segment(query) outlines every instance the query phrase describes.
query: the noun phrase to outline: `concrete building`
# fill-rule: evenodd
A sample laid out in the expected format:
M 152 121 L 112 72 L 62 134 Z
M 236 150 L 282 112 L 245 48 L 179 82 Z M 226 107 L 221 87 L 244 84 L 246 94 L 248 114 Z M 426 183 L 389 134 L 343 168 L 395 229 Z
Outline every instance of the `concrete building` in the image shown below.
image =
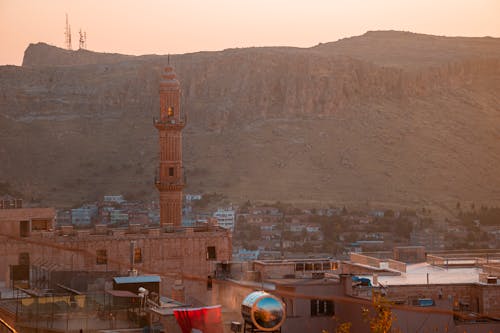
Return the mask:
M 448 332 L 460 333 L 467 332 L 486 333 L 500 331 L 500 280 L 500 251 L 479 252 L 465 251 L 461 253 L 435 253 L 422 256 L 422 247 L 403 247 L 393 252 L 352 254 L 349 261 L 338 261 L 329 259 L 277 260 L 257 260 L 243 263 L 231 262 L 218 264 L 215 276 L 224 282 L 214 284 L 218 299 L 229 309 L 234 309 L 234 320 L 238 320 L 238 307 L 243 298 L 253 290 L 264 290 L 282 299 L 286 306 L 287 318 L 282 328 L 283 333 L 334 331 L 343 323 L 350 323 L 350 332 L 370 333 L 370 318 L 374 319 L 381 306 L 391 313 L 393 329 L 399 332 Z M 410 259 L 411 263 L 395 260 L 394 255 Z
M 18 208 L 22 208 L 23 200 L 19 198 L 15 198 L 9 195 L 3 195 L 5 196 L 0 196 L 0 209 L 7 209 Z
M 104 203 L 112 203 L 121 204 L 125 202 L 123 195 L 105 195 L 103 199 Z
M 57 212 L 56 221 L 57 225 L 72 225 L 71 212 L 71 210 L 58 210 Z
M 217 219 L 219 226 L 229 230 L 234 231 L 235 221 L 235 211 L 232 207 L 230 208 L 218 208 L 218 209 L 213 215 L 213 217 Z
M 197 201 L 202 199 L 202 195 L 200 194 L 186 194 L 185 196 L 186 202 L 188 202 Z
M 84 205 L 84 206 L 71 210 L 71 221 L 72 225 L 77 226 L 90 226 L 94 221 L 97 216 L 98 212 L 98 207 L 95 205 Z
M 428 249 L 435 250 L 440 250 L 445 248 L 445 238 L 443 234 L 436 233 L 436 232 L 430 229 L 423 229 L 421 230 L 415 230 L 411 232 L 410 237 L 410 241 L 411 245 L 419 246 L 423 246 Z
M 335 333 L 336 322 L 332 319 L 335 314 L 334 303 L 329 297 L 342 294 L 342 288 L 339 278 L 333 274 L 338 271 L 338 261 L 326 259 L 280 260 L 257 260 L 243 263 L 239 262 L 221 263 L 217 266 L 216 277 L 224 283 L 214 282 L 213 291 L 220 303 L 224 305 L 228 311 L 233 310 L 231 320 L 240 320 L 239 310 L 242 300 L 251 292 L 255 290 L 264 290 L 280 298 L 286 304 L 286 319 L 282 327 L 282 332 L 320 332 L 324 330 Z
M 129 214 L 122 211 L 123 210 L 115 209 L 111 209 L 109 213 L 109 217 L 110 223 L 116 225 L 120 225 L 120 224 L 124 225 L 128 224 L 129 220 Z

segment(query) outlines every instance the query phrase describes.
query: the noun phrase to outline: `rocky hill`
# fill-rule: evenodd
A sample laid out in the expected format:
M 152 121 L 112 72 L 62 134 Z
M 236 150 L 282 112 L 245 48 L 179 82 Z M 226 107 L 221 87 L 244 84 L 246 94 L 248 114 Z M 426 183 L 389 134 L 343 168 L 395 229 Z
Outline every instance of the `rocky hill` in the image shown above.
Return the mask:
M 500 38 L 452 38 L 389 31 L 375 32 L 305 49 L 280 47 L 232 49 L 170 56 L 183 88 L 183 107 L 189 119 L 184 133 L 185 163 L 189 192 L 222 192 L 234 200 L 261 200 L 326 203 L 376 202 L 409 205 L 471 201 L 490 203 L 500 199 Z M 124 193 L 133 198 L 154 198 L 153 176 L 157 161 L 157 134 L 151 119 L 158 113 L 158 83 L 160 70 L 167 62 L 167 56 L 130 56 L 82 51 L 68 51 L 41 43 L 27 47 L 22 67 L 0 66 L 0 182 L 6 182 L 26 196 L 46 204 L 68 205 L 95 198 L 106 193 Z

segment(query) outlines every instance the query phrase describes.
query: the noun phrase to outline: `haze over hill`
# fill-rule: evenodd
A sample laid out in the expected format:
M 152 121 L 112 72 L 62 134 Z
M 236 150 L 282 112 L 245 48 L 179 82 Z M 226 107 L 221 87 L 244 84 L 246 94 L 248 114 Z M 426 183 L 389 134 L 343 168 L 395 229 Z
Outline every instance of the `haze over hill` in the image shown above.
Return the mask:
M 441 37 L 392 31 L 375 32 L 305 49 L 283 47 L 249 48 L 176 55 L 170 57 L 182 85 L 184 109 L 189 119 L 184 134 L 184 158 L 189 192 L 223 192 L 234 200 L 276 200 L 298 202 L 377 202 L 417 205 L 430 202 L 447 203 L 465 200 L 492 202 L 500 200 L 500 93 L 500 38 Z M 95 199 L 106 193 L 125 193 L 134 198 L 153 198 L 157 195 L 152 182 L 157 164 L 157 134 L 151 119 L 159 113 L 158 84 L 160 70 L 167 62 L 167 56 L 130 56 L 83 51 L 68 51 L 40 43 L 27 47 L 22 67 L 0 66 L 0 182 L 7 182 L 28 197 L 41 200 L 46 204 L 72 204 Z

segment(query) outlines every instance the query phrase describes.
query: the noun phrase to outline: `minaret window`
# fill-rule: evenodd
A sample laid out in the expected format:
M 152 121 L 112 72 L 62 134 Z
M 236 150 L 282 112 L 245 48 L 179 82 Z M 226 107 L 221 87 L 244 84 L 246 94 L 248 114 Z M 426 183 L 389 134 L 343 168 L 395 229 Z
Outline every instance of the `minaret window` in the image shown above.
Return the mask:
M 169 176 L 172 176 L 170 177 L 174 176 L 174 169 L 175 168 L 171 167 L 169 169 Z
M 170 117 L 174 115 L 173 107 L 168 107 L 167 111 L 167 115 Z

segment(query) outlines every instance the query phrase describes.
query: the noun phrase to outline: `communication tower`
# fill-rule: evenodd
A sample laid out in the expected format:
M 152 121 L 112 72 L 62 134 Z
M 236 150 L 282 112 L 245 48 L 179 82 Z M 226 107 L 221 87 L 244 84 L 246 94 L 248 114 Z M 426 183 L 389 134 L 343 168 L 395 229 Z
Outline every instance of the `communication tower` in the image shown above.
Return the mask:
M 86 49 L 86 32 L 82 32 L 81 28 L 79 31 L 79 49 Z
M 71 27 L 69 23 L 68 16 L 68 14 L 66 14 L 66 18 L 65 35 L 65 45 L 66 49 L 71 50 L 72 50 L 71 33 Z

